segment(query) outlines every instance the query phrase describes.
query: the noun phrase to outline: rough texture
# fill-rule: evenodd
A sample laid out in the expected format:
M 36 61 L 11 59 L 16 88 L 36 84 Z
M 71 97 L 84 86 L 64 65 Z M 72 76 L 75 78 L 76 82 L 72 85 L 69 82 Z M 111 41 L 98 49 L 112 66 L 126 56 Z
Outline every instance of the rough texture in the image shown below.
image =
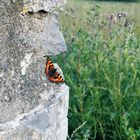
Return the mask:
M 43 94 L 40 94 L 41 98 L 40 100 L 41 102 L 38 106 L 29 112 L 28 113 L 24 113 L 13 120 L 2 125 L 2 123 L 0 126 L 2 131 L 0 134 L 0 139 L 3 140 L 52 140 L 66 140 L 67 134 L 67 117 L 66 119 L 67 114 L 69 91 L 68 87 L 63 84 L 59 89 L 59 91 L 57 91 L 53 88 L 48 92 L 45 91 Z
M 53 89 L 53 94 L 55 94 L 58 90 L 64 97 L 63 103 L 67 102 L 68 98 L 64 98 L 67 96 L 68 92 L 63 91 L 61 87 L 66 88 L 68 87 L 64 84 L 53 84 L 48 81 L 44 72 L 46 59 L 42 57 L 45 55 L 56 55 L 62 52 L 66 51 L 66 47 L 64 39 L 62 34 L 59 30 L 57 19 L 57 13 L 54 8 L 63 4 L 65 2 L 62 0 L 1 0 L 0 3 L 0 56 L 0 121 L 1 139 L 12 140 L 11 135 L 16 138 L 18 130 L 22 130 L 18 137 L 22 137 L 25 132 L 27 134 L 23 140 L 27 140 L 31 133 L 37 137 L 41 139 L 46 136 L 44 133 L 49 133 L 49 129 L 52 133 L 57 129 L 59 130 L 57 125 L 61 125 L 57 118 L 55 118 L 56 114 L 54 113 L 59 113 L 61 114 L 61 105 L 58 105 L 56 110 L 55 108 L 55 104 L 62 104 L 58 102 L 60 101 L 51 102 L 52 106 L 54 104 L 53 111 L 48 111 L 50 107 L 49 105 L 45 105 L 42 109 L 38 110 L 38 112 L 45 108 L 45 113 L 44 113 L 34 117 L 38 118 L 34 121 L 29 119 L 23 123 L 19 119 L 17 126 L 13 125 L 7 127 L 7 124 L 18 121 L 14 119 L 20 118 L 24 120 L 27 117 L 20 117 L 25 113 L 29 115 L 28 113 L 33 110 L 40 106 L 42 99 L 41 95 L 43 92 L 46 96 L 50 91 L 50 89 Z M 38 122 L 42 121 L 44 117 L 48 123 L 40 130 L 35 128 L 41 126 Z M 66 117 L 67 113 L 65 114 L 62 113 L 64 115 L 64 119 L 62 121 L 63 126 L 66 126 L 67 121 Z M 53 120 L 49 120 L 50 116 L 47 115 L 55 115 Z M 43 101 L 50 102 L 49 97 Z M 51 121 L 53 125 L 51 129 L 50 125 Z M 3 137 L 6 131 L 7 136 Z M 53 127 L 55 123 L 57 126 Z M 62 93 L 67 93 L 66 95 Z M 67 110 L 67 105 L 65 109 Z M 36 124 L 37 126 L 32 125 Z M 12 129 L 10 128 L 15 127 Z

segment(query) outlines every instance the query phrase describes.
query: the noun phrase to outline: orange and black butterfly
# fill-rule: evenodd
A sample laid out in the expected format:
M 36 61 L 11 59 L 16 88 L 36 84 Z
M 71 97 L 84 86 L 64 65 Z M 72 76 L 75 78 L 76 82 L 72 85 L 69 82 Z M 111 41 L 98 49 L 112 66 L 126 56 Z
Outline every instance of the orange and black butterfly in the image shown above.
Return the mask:
M 50 58 L 48 56 L 47 58 L 45 71 L 46 75 L 51 82 L 61 83 L 65 82 L 64 81 L 62 77 L 57 71 L 57 70 L 54 66 Z M 45 55 L 44 57 L 46 57 Z

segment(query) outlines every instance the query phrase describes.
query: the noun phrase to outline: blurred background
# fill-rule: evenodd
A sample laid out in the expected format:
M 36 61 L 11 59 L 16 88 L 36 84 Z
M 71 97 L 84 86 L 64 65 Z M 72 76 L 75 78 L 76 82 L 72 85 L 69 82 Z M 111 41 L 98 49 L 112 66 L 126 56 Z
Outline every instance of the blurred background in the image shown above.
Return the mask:
M 67 53 L 53 58 L 53 60 L 59 64 L 63 71 L 66 83 L 70 88 L 69 115 L 68 114 L 69 124 L 69 133 L 68 140 L 140 140 L 140 5 L 139 0 L 104 1 L 100 0 L 99 1 L 89 0 L 68 0 L 62 12 L 60 9 L 60 16 L 59 20 L 61 29 L 65 38 L 68 49 Z

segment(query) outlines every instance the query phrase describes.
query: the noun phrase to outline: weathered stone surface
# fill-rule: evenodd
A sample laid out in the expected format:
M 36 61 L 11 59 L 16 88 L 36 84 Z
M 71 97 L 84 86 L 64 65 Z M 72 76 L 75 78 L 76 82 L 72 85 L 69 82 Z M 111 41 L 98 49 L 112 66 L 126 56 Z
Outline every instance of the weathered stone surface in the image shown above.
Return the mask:
M 67 112 L 67 106 L 64 107 L 65 103 L 69 99 L 65 96 L 68 96 L 68 92 L 63 91 L 62 88 L 67 89 L 67 86 L 64 84 L 58 84 L 50 83 L 46 77 L 44 72 L 46 60 L 42 57 L 45 55 L 56 55 L 62 52 L 66 51 L 66 47 L 64 39 L 62 33 L 60 32 L 56 14 L 55 9 L 56 6 L 60 6 L 65 2 L 62 0 L 1 0 L 0 3 L 0 71 L 0 138 L 6 140 L 18 139 L 16 138 L 27 140 L 32 138 L 33 139 L 47 139 L 46 136 L 51 135 L 55 140 L 55 138 L 60 137 L 60 133 L 63 133 L 64 139 L 67 132 L 61 129 L 67 128 L 67 113 L 63 113 L 64 109 Z M 61 94 L 57 98 L 54 96 L 52 96 L 51 100 L 49 94 L 51 89 L 53 89 L 52 95 L 58 92 Z M 34 111 L 41 105 L 43 106 L 40 110 Z M 62 97 L 62 105 L 59 101 Z M 55 137 L 52 136 L 55 132 Z M 43 92 L 45 96 L 42 96 Z M 62 95 L 59 99 L 59 97 L 62 93 Z M 51 101 L 52 98 L 55 101 Z
M 44 10 L 49 12 L 50 11 L 51 11 L 57 7 L 62 5 L 67 2 L 64 0 L 23 0 L 24 7 L 26 7 L 30 10 L 28 11 L 38 12 L 40 10 Z
M 56 91 L 56 89 L 51 89 L 49 93 L 45 91 L 42 95 L 41 93 L 41 100 L 40 98 L 41 103 L 35 108 L 28 113 L 24 113 L 13 120 L 2 125 L 1 123 L 0 128 L 2 129 L 3 127 L 3 131 L 0 134 L 0 139 L 5 140 L 54 140 L 66 140 L 67 134 L 67 124 L 68 122 L 66 117 L 68 112 L 68 103 L 69 93 L 69 89 L 64 83 L 54 95 L 54 91 Z

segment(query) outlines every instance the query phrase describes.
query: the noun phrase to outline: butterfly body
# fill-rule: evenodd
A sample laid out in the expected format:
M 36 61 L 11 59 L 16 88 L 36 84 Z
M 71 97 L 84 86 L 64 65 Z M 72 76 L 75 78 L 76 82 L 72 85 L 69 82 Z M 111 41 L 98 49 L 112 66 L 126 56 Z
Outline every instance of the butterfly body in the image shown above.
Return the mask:
M 56 68 L 55 69 L 54 65 L 49 57 L 47 57 L 46 66 L 45 71 L 46 75 L 51 82 L 59 83 L 63 83 L 64 81 L 62 77 L 58 72 Z

